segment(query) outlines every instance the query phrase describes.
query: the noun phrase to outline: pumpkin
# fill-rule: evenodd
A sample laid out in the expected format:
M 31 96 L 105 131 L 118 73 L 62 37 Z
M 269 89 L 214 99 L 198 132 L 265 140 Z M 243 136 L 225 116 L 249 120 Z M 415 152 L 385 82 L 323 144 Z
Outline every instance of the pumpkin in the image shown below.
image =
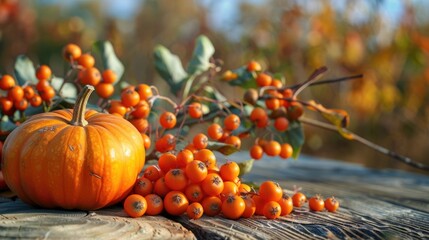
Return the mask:
M 86 105 L 94 86 L 85 86 L 77 99 L 74 109 L 58 110 L 51 112 L 34 115 L 10 133 L 4 144 L 2 165 L 5 181 L 12 191 L 24 202 L 46 208 L 55 208 L 93 210 L 117 203 L 125 198 L 132 189 L 137 177 L 145 162 L 145 153 L 143 140 L 141 135 L 131 123 L 121 117 L 90 110 L 86 111 Z

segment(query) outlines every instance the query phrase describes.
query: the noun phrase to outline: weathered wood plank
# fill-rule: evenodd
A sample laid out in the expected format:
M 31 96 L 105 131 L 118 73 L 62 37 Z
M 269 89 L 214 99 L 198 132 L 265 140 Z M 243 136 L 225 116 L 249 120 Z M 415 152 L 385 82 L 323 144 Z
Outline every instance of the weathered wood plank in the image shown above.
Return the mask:
M 42 209 L 30 207 L 18 200 L 0 203 L 0 239 L 15 238 L 72 239 L 159 239 L 196 239 L 192 232 L 186 229 L 181 225 L 162 216 L 138 218 L 135 219 L 127 217 L 120 206 L 113 207 L 93 212 Z
M 196 221 L 189 220 L 184 216 L 174 219 L 193 231 L 199 239 L 321 239 L 329 238 L 338 239 L 388 239 L 392 238 L 403 239 L 429 239 L 429 177 L 425 176 L 390 170 L 370 170 L 357 165 L 347 164 L 339 162 L 318 160 L 304 157 L 297 161 L 286 161 L 279 159 L 269 158 L 256 162 L 253 171 L 244 177 L 244 181 L 251 181 L 257 183 L 270 179 L 279 182 L 289 195 L 293 195 L 293 186 L 302 188 L 302 192 L 310 196 L 321 193 L 325 197 L 335 195 L 341 202 L 341 209 L 336 213 L 320 212 L 316 213 L 309 211 L 307 206 L 296 208 L 292 214 L 274 221 L 265 219 L 261 216 L 250 219 L 241 219 L 237 221 L 228 220 L 221 217 L 205 217 Z M 237 160 L 246 159 L 247 155 L 242 153 L 230 158 Z
M 228 220 L 220 217 L 204 217 L 198 220 L 188 220 L 186 215 L 178 217 L 159 216 L 134 219 L 126 217 L 120 206 L 114 207 L 92 212 L 38 209 L 27 206 L 18 200 L 13 202 L 8 196 L 0 198 L 0 238 L 90 238 L 113 239 L 123 238 L 132 239 L 190 239 L 194 238 L 203 239 L 327 239 L 429 239 L 429 177 L 426 176 L 391 170 L 370 170 L 358 165 L 303 157 L 298 161 L 269 158 L 256 162 L 253 171 L 244 177 L 244 181 L 259 183 L 266 180 L 278 181 L 288 194 L 292 195 L 294 188 L 300 188 L 308 196 L 321 193 L 325 197 L 334 195 L 341 201 L 341 209 L 336 213 L 321 212 L 317 213 L 309 211 L 307 206 L 296 208 L 292 214 L 274 221 L 258 216 L 251 219 Z M 240 153 L 228 158 L 240 161 L 248 158 L 247 153 Z

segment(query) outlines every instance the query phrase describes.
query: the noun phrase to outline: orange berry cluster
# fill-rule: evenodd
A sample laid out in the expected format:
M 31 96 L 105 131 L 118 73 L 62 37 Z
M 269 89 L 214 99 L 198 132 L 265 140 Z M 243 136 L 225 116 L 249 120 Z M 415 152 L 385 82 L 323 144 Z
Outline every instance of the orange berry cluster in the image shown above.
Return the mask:
M 140 217 L 144 215 L 157 215 L 163 212 L 174 216 L 178 216 L 186 213 L 190 219 L 198 219 L 204 214 L 208 216 L 221 215 L 227 219 L 249 218 L 255 215 L 261 215 L 269 219 L 273 219 L 290 214 L 295 204 L 299 207 L 306 201 L 305 195 L 295 194 L 293 198 L 286 195 L 278 184 L 271 181 L 262 182 L 257 193 L 249 185 L 242 183 L 239 177 L 240 169 L 237 163 L 229 161 L 218 168 L 216 158 L 213 152 L 207 149 L 202 149 L 194 153 L 186 148 L 176 154 L 170 153 L 164 153 L 160 157 L 157 165 L 148 166 L 136 182 L 132 194 L 127 197 L 123 206 L 126 213 L 132 217 Z M 338 206 L 338 201 L 332 199 L 325 203 L 327 209 L 335 211 Z M 319 211 L 323 209 L 317 208 L 312 197 L 309 202 L 312 210 Z M 337 204 L 335 209 L 327 207 L 332 205 Z
M 292 88 L 285 87 L 280 79 L 275 78 L 267 72 L 262 72 L 262 67 L 257 61 L 250 61 L 244 70 L 253 77 L 254 84 L 257 88 L 249 88 L 245 93 L 243 99 L 245 104 L 255 106 L 248 117 L 256 129 L 268 129 L 270 126 L 274 130 L 281 133 L 289 130 L 290 123 L 298 120 L 303 115 L 303 107 L 301 103 L 294 98 L 294 92 Z M 269 156 L 279 156 L 285 160 L 293 155 L 293 147 L 287 142 L 282 143 L 273 139 L 268 140 L 262 139 L 255 143 L 255 145 L 251 147 L 250 152 L 251 157 L 256 160 L 261 159 L 264 153 Z M 240 77 L 238 74 L 231 71 L 226 71 L 222 78 L 227 81 L 233 81 Z
M 49 67 L 45 65 L 40 65 L 37 69 L 35 74 L 38 80 L 37 84 L 31 84 L 23 86 L 17 85 L 15 79 L 10 75 L 6 74 L 1 77 L 0 82 L 0 89 L 7 91 L 6 96 L 0 96 L 0 106 L 2 114 L 9 115 L 9 116 L 13 115 L 15 111 L 24 111 L 30 106 L 35 107 L 39 107 L 43 101 L 48 102 L 52 100 L 56 93 L 54 88 L 50 84 L 50 80 L 52 75 L 52 71 Z
M 114 84 L 117 79 L 116 73 L 112 69 L 107 69 L 100 73 L 99 69 L 95 67 L 95 58 L 91 54 L 87 53 L 82 54 L 82 50 L 78 45 L 74 44 L 67 44 L 63 49 L 63 55 L 65 59 L 71 63 L 73 67 L 79 68 L 78 79 L 79 83 L 83 85 L 91 85 L 95 87 L 95 90 L 98 96 L 104 99 L 106 99 L 112 96 L 114 92 Z

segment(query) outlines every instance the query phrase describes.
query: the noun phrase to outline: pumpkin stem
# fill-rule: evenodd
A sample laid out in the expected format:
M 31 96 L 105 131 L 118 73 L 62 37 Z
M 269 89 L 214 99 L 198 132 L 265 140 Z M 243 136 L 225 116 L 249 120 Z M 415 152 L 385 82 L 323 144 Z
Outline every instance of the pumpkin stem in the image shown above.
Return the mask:
M 89 98 L 91 94 L 95 89 L 92 85 L 85 85 L 77 97 L 77 99 L 74 107 L 72 119 L 71 118 L 70 124 L 83 127 L 87 125 L 88 123 L 85 119 L 86 106 L 88 102 Z

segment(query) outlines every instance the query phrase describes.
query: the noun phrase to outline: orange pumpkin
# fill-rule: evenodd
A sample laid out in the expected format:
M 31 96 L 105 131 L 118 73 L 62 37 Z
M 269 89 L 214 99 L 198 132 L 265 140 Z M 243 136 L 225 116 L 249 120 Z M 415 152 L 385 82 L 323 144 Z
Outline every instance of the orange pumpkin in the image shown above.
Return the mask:
M 93 210 L 117 203 L 126 197 L 132 189 L 137 177 L 145 162 L 145 151 L 142 137 L 132 124 L 120 117 L 91 110 L 86 111 L 86 106 L 89 96 L 94 89 L 92 86 L 85 86 L 78 98 L 74 109 L 62 110 L 39 114 L 32 117 L 17 128 L 8 136 L 4 144 L 2 165 L 5 181 L 13 192 L 26 203 L 47 208 L 57 208 L 89 210 Z

